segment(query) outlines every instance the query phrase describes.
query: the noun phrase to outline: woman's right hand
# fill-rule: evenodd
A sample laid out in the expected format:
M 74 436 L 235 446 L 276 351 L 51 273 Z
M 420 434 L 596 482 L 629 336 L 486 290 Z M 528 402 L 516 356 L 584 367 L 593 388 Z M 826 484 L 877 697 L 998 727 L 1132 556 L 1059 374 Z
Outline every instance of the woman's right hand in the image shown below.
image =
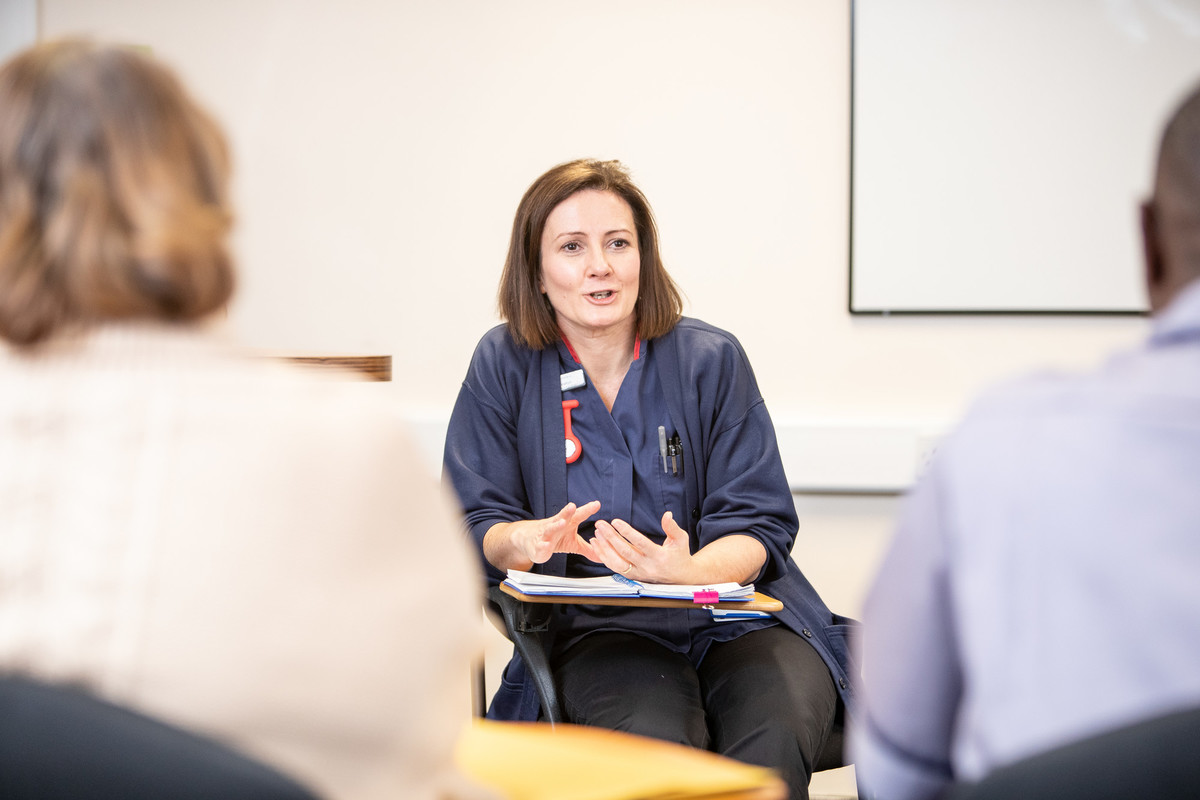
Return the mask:
M 596 500 L 581 506 L 569 503 L 554 516 L 544 519 L 497 523 L 487 530 L 483 543 L 485 556 L 490 563 L 504 571 L 510 569 L 527 570 L 535 564 L 546 562 L 555 552 L 581 555 L 593 561 L 600 561 L 591 544 L 578 533 L 578 527 L 601 508 L 600 501 Z

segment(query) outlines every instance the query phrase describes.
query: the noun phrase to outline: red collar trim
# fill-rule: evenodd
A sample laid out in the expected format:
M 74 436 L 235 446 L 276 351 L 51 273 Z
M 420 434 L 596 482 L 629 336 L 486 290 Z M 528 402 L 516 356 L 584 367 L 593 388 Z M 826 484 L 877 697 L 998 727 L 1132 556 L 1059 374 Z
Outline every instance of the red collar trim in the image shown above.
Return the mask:
M 560 335 L 572 358 L 576 361 L 576 363 L 581 365 L 581 362 L 576 352 L 565 335 Z M 641 340 L 637 339 L 635 342 L 634 359 L 635 361 L 640 359 L 640 350 Z
M 565 335 L 560 334 L 563 341 L 571 356 L 576 362 L 578 364 L 582 364 L 577 354 L 573 348 L 571 344 Z

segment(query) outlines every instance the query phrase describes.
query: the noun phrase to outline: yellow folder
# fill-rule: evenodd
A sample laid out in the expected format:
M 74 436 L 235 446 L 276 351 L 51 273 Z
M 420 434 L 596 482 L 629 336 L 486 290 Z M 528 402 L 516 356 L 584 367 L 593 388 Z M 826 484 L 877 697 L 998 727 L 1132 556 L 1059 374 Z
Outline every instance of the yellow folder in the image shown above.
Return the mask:
M 461 771 L 511 800 L 777 800 L 787 797 L 786 787 L 773 770 L 746 764 L 708 752 L 658 740 L 596 728 L 565 724 L 499 722 L 476 719 L 459 740 L 456 758 Z

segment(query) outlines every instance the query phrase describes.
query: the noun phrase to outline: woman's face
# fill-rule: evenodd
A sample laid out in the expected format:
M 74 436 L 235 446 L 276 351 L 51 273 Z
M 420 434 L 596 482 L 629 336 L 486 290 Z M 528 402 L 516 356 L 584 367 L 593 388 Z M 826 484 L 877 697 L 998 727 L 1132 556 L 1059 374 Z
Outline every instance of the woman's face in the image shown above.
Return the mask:
M 569 340 L 576 341 L 603 334 L 622 333 L 633 335 L 635 324 L 634 312 L 639 289 L 640 257 L 633 213 L 628 203 L 611 191 L 585 190 L 570 196 L 551 211 L 542 234 L 540 290 L 546 295 L 555 312 L 558 325 Z

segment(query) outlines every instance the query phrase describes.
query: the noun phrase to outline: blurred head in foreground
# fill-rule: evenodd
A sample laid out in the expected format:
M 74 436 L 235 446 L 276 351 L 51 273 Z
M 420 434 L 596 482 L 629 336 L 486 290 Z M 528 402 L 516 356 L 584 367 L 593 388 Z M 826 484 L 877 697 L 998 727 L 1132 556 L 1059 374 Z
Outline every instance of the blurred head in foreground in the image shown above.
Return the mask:
M 1200 275 L 1200 87 L 1196 87 L 1181 103 L 1164 129 L 1160 144 L 1153 196 L 1142 208 L 1143 238 L 1145 246 L 1146 282 L 1151 311 L 1158 312 L 1171 302 L 1180 291 Z
M 193 321 L 224 307 L 233 292 L 234 273 L 226 242 L 231 220 L 227 191 L 229 160 L 225 139 L 213 119 L 197 106 L 170 70 L 134 50 L 65 39 L 31 48 L 0 67 L 0 337 L 19 347 L 33 346 L 63 331 L 119 320 Z

